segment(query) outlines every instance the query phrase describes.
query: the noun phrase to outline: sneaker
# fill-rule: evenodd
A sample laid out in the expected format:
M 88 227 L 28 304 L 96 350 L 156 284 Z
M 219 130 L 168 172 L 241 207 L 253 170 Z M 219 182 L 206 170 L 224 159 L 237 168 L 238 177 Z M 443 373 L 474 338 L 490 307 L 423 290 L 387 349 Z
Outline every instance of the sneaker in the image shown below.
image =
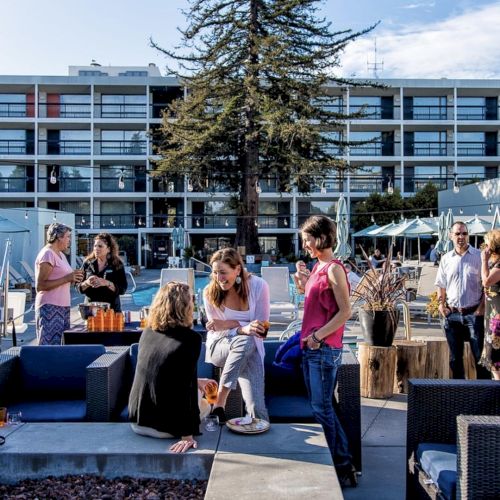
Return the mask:
M 341 487 L 343 488 L 347 486 L 357 487 L 357 475 L 355 467 L 351 464 L 343 466 L 335 466 L 336 470 L 338 479 Z
M 218 416 L 219 420 L 219 423 L 222 425 L 226 423 L 227 419 L 225 413 L 225 411 L 223 407 L 215 407 L 212 412 L 211 415 L 213 415 Z

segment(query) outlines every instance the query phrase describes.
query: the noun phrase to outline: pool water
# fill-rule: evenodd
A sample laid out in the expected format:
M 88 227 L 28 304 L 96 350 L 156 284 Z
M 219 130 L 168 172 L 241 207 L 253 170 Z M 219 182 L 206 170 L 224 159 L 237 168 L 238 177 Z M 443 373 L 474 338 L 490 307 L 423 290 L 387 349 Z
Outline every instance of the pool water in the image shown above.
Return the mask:
M 132 295 L 133 301 L 135 305 L 140 307 L 147 306 L 151 305 L 154 295 L 158 292 L 159 286 L 158 285 L 155 285 L 140 289 L 137 289 Z M 209 282 L 210 278 L 207 276 L 195 276 L 195 289 L 196 293 L 200 288 L 202 291 Z

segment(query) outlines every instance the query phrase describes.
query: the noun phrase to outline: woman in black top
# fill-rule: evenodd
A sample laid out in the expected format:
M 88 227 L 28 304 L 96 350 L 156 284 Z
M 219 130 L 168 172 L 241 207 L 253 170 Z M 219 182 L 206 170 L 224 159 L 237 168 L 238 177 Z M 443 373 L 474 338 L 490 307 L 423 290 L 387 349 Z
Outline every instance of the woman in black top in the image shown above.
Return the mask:
M 206 385 L 215 381 L 208 379 L 197 379 L 197 363 L 201 350 L 202 339 L 200 334 L 191 329 L 193 317 L 193 303 L 189 285 L 173 281 L 161 288 L 155 297 L 147 319 L 147 326 L 140 337 L 137 365 L 129 400 L 129 413 L 132 429 L 138 434 L 160 438 L 181 437 L 181 440 L 171 446 L 170 450 L 179 453 L 186 452 L 190 447 L 197 448 L 197 443 L 193 436 L 199 435 L 200 414 L 198 396 L 198 390 L 204 391 Z
M 123 263 L 118 255 L 118 246 L 116 241 L 113 236 L 108 233 L 100 233 L 95 237 L 93 251 L 85 260 L 83 266 L 84 276 L 84 281 L 77 285 L 78 291 L 86 295 L 89 301 L 108 302 L 116 312 L 121 311 L 120 295 L 124 294 L 127 288 L 127 281 Z

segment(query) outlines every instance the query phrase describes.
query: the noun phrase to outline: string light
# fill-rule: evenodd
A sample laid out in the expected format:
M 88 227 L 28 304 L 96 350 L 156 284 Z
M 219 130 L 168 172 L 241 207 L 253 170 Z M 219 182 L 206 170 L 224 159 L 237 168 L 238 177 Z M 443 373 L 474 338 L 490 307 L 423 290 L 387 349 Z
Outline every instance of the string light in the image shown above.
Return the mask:
M 453 190 L 454 193 L 457 194 L 460 192 L 460 187 L 458 181 L 458 174 L 456 173 L 454 173 Z
M 83 216 L 81 219 L 81 223 L 83 226 L 86 222 L 85 218 Z
M 372 215 L 370 220 L 371 220 L 372 223 L 375 223 L 375 220 L 373 215 Z
M 28 211 L 25 211 L 25 213 L 24 218 L 27 219 L 28 219 Z
M 169 183 L 168 181 L 168 192 L 174 192 L 175 188 L 174 182 L 170 181 Z
M 324 180 L 321 185 L 321 191 L 320 189 L 321 194 L 325 194 L 327 193 L 327 189 Z
M 112 217 L 110 220 L 110 225 L 113 226 L 115 225 L 115 223 Z
M 431 218 L 433 218 L 433 213 L 434 212 L 430 211 L 429 216 Z
M 402 212 L 401 212 L 400 216 L 400 220 L 403 221 L 404 220 L 404 216 Z
M 57 216 L 56 212 L 54 212 L 53 219 L 53 221 L 56 221 L 57 220 Z
M 196 218 L 195 223 L 197 227 L 200 227 L 201 226 L 200 221 L 200 219 L 198 218 Z
M 256 218 L 254 222 L 255 227 L 259 227 L 258 221 Z
M 288 227 L 288 220 L 286 217 L 284 220 L 284 226 L 287 227 Z
M 260 194 L 262 191 L 259 181 L 258 180 L 255 186 L 256 192 L 258 194 Z
M 390 196 L 391 195 L 395 192 L 394 191 L 392 180 L 392 177 L 393 176 L 389 175 L 389 179 L 387 187 L 387 192 Z
M 188 192 L 192 192 L 194 189 L 194 187 L 191 179 L 189 176 L 187 186 L 187 190 Z
M 491 213 L 493 208 L 493 204 L 490 203 L 488 209 L 488 213 Z
M 52 169 L 50 176 L 50 180 L 49 180 L 51 184 L 55 185 L 57 183 L 56 168 L 57 167 L 53 166 Z
M 229 222 L 228 218 L 226 218 L 224 223 L 227 228 L 229 226 Z
M 142 219 L 143 218 L 139 217 L 138 224 L 140 226 L 142 226 Z
M 124 170 L 122 169 L 119 177 L 118 186 L 119 190 L 123 190 L 125 187 L 124 174 Z
M 459 210 L 460 215 L 464 214 L 463 213 L 463 209 L 461 207 Z

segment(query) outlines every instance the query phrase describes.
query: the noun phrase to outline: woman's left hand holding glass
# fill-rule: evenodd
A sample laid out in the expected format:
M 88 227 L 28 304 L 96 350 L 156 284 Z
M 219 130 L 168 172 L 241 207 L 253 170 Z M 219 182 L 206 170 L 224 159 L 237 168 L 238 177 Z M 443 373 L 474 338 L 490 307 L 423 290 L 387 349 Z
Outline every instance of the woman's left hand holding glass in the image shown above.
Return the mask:
M 192 436 L 183 436 L 181 440 L 171 446 L 170 446 L 169 450 L 173 452 L 174 453 L 183 453 L 192 448 L 196 449 L 197 448 L 197 444 L 196 440 L 194 440 Z
M 250 336 L 262 337 L 266 329 L 265 328 L 262 321 L 256 320 L 255 320 L 250 323 L 244 326 L 239 328 L 239 333 L 242 334 Z

